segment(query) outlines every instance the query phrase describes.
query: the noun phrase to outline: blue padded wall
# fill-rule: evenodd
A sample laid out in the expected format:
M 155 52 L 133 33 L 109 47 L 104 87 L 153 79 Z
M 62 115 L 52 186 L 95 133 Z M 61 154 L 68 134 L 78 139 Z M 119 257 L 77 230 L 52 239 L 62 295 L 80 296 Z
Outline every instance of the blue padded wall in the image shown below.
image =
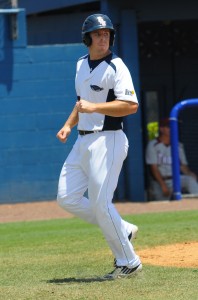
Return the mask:
M 71 110 L 76 100 L 74 85 L 74 81 L 76 61 L 79 55 L 83 55 L 85 50 L 83 46 L 77 44 L 75 45 L 59 46 L 29 47 L 22 49 L 13 49 L 13 55 L 14 65 L 12 61 L 1 64 L 1 71 L 12 70 L 7 76 L 7 80 L 12 83 L 11 90 L 6 88 L 6 82 L 0 82 L 0 202 L 13 202 L 44 199 L 53 199 L 56 197 L 57 183 L 61 166 L 74 141 L 76 134 L 75 129 L 65 146 L 56 139 L 56 133 L 64 123 Z
M 0 203 L 12 203 L 21 201 L 44 200 L 55 199 L 56 195 L 58 178 L 62 165 L 67 154 L 70 150 L 76 137 L 76 129 L 71 135 L 67 144 L 61 144 L 56 138 L 56 133 L 64 123 L 72 108 L 76 100 L 74 85 L 75 68 L 78 57 L 85 54 L 86 48 L 80 44 L 53 46 L 31 47 L 26 47 L 24 39 L 13 41 L 9 39 L 9 16 L 0 15 L 0 27 L 1 25 L 0 44 Z

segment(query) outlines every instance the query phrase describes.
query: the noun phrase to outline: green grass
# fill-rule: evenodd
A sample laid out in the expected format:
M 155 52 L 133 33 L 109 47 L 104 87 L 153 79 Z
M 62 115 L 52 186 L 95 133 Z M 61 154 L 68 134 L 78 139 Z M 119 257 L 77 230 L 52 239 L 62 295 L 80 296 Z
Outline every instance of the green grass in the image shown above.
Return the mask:
M 143 271 L 133 278 L 110 281 L 100 281 L 99 277 L 112 270 L 113 257 L 99 229 L 78 219 L 55 220 L 34 222 L 24 222 L 0 224 L 0 299 L 5 300 L 11 299 L 17 300 L 32 299 L 37 300 L 66 299 L 71 300 L 75 299 L 82 300 L 134 300 L 197 300 L 197 288 L 198 270 L 194 268 L 182 268 L 162 267 L 143 265 Z M 139 234 L 133 246 L 138 250 L 154 246 L 197 240 L 197 229 L 198 211 L 185 211 L 184 212 L 158 213 L 124 216 L 126 220 L 136 223 L 139 227 Z

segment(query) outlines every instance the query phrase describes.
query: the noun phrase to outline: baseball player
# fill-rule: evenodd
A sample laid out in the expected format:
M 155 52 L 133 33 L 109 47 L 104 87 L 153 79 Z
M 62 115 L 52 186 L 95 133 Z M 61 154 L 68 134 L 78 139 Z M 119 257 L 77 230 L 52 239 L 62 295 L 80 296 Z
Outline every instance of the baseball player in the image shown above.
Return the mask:
M 170 140 L 170 134 L 169 119 L 165 118 L 160 121 L 159 126 L 159 137 L 150 141 L 147 146 L 146 153 L 146 162 L 149 166 L 150 171 L 151 175 L 151 185 L 152 195 L 155 200 L 167 200 L 171 199 L 172 193 L 172 162 Z M 186 157 L 183 146 L 180 142 L 179 145 L 179 154 L 181 175 L 180 176 L 181 183 L 181 187 L 191 194 L 198 194 L 198 187 L 197 178 L 196 174 L 189 169 Z
M 126 277 L 138 272 L 142 269 L 142 264 L 131 243 L 130 239 L 135 237 L 138 229 L 136 225 L 128 223 L 122 219 L 112 202 L 113 195 L 116 188 L 120 172 L 128 151 L 128 141 L 123 129 L 123 117 L 137 112 L 138 107 L 138 103 L 134 89 L 131 76 L 128 69 L 121 59 L 111 52 L 110 48 L 114 42 L 115 31 L 112 23 L 108 16 L 101 14 L 95 14 L 87 17 L 83 24 L 82 31 L 82 38 L 83 42 L 88 48 L 88 54 L 80 58 L 77 63 L 75 85 L 77 96 L 77 101 L 70 115 L 65 124 L 57 134 L 57 138 L 62 142 L 66 141 L 73 127 L 77 125 L 78 133 L 78 137 L 73 147 L 64 164 L 60 175 L 59 182 L 57 199 L 59 204 L 62 208 L 83 219 L 93 224 L 97 224 L 100 228 L 115 258 L 115 269 L 110 273 L 104 276 L 105 279 L 112 279 Z M 84 194 L 88 189 L 88 199 Z

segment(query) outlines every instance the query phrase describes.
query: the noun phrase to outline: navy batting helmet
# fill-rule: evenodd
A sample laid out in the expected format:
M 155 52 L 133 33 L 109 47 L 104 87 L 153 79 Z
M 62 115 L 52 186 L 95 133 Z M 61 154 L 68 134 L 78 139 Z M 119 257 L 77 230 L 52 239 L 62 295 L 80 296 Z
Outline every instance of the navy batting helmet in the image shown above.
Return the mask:
M 91 45 L 92 41 L 91 37 L 90 37 L 89 33 L 95 30 L 101 29 L 105 28 L 110 30 L 110 40 L 109 45 L 112 46 L 113 46 L 115 35 L 115 30 L 111 21 L 108 16 L 107 16 L 103 14 L 95 14 L 88 16 L 84 22 L 82 28 L 82 40 L 84 44 L 88 47 Z

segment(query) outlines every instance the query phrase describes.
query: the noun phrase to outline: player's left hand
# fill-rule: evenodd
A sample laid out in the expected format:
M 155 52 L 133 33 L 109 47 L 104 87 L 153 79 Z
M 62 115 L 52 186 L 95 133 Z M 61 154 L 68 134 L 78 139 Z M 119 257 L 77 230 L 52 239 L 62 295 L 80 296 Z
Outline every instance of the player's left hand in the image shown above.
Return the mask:
M 80 100 L 76 102 L 76 107 L 78 111 L 78 112 L 83 113 L 93 113 L 95 110 L 95 104 L 87 101 L 83 99 L 80 99 Z

